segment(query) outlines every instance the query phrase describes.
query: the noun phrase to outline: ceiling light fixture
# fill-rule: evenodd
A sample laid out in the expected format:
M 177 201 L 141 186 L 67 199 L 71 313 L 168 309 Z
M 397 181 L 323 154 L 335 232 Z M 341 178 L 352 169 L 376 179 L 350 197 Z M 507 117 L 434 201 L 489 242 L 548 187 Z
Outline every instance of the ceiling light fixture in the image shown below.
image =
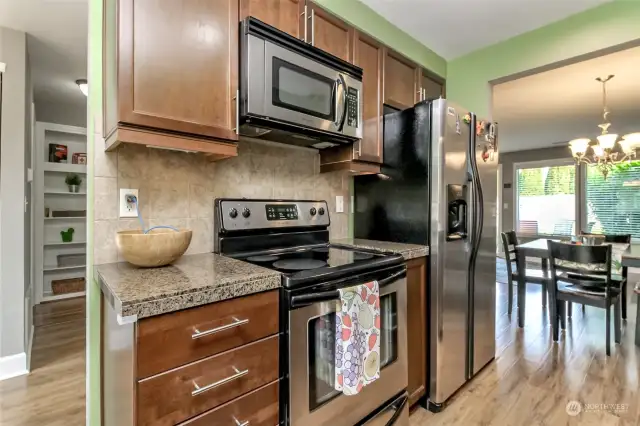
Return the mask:
M 597 140 L 594 145 L 590 145 L 591 140 L 587 138 L 581 138 L 570 141 L 569 144 L 573 157 L 577 164 L 595 164 L 606 179 L 609 172 L 613 166 L 636 157 L 636 149 L 640 144 L 640 133 L 633 133 L 623 136 L 622 140 L 618 141 L 618 134 L 609 133 L 608 130 L 611 124 L 608 120 L 608 116 L 610 112 L 607 105 L 607 100 L 606 83 L 612 79 L 615 75 L 610 75 L 605 78 L 596 78 L 602 85 L 603 107 L 603 123 L 598 125 L 601 129 L 601 134 L 597 136 Z M 592 152 L 591 158 L 587 157 L 587 152 L 591 148 Z
M 86 96 L 88 96 L 88 81 L 85 79 L 79 79 L 74 82 L 78 85 L 78 86 L 83 94 Z

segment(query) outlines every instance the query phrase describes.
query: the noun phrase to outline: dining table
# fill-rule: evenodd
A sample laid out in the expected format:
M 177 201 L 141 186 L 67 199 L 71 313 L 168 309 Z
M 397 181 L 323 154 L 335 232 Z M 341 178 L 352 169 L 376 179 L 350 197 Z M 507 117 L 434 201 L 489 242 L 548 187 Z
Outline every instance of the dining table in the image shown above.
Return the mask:
M 547 238 L 542 238 L 517 245 L 515 250 L 518 250 L 517 263 L 517 271 L 526 271 L 526 258 L 540 258 L 542 263 L 542 269 L 545 277 L 549 277 L 548 258 L 548 251 Z M 640 244 L 631 243 L 621 254 L 622 276 L 626 278 L 628 268 L 640 268 Z M 522 273 L 518 273 L 517 294 L 518 307 L 517 305 L 518 326 L 522 328 L 524 324 L 526 296 L 526 276 Z M 636 318 L 635 343 L 640 347 L 640 300 L 638 300 Z M 640 289 L 636 288 L 634 291 L 639 299 L 640 297 Z M 562 241 L 558 239 L 550 239 L 553 241 Z M 626 312 L 626 306 L 623 307 L 623 312 Z M 623 300 L 626 305 L 626 296 Z M 632 282 L 627 285 L 634 285 Z

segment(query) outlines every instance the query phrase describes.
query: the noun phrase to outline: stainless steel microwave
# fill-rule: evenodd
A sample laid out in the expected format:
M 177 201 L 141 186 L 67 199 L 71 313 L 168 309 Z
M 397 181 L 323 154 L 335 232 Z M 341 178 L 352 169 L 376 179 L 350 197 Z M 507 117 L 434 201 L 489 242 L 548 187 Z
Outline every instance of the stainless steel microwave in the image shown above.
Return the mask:
M 279 142 L 314 147 L 319 149 L 360 140 L 362 136 L 362 69 L 327 53 L 250 16 L 241 23 L 240 57 L 239 126 L 240 135 L 263 138 Z

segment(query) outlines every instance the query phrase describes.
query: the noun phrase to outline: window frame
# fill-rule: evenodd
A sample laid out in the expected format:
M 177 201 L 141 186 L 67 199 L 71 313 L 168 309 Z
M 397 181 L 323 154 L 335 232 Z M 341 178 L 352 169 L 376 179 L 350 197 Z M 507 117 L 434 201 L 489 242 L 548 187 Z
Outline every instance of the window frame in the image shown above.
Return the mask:
M 574 196 L 575 200 L 575 209 L 574 207 L 576 232 L 580 232 L 582 228 L 582 214 L 581 201 L 584 197 L 584 191 L 585 185 L 582 172 L 581 174 L 582 165 L 577 165 L 571 156 L 566 158 L 558 158 L 554 159 L 519 162 L 513 162 L 513 174 L 512 179 L 514 191 L 513 221 L 514 229 L 519 236 L 518 230 L 519 218 L 519 198 L 518 175 L 518 171 L 522 169 L 538 168 L 573 165 L 575 168 L 576 183 Z M 547 237 L 558 238 L 566 238 L 566 235 L 543 234 L 538 233 L 536 234 L 521 234 L 523 237 L 530 238 Z

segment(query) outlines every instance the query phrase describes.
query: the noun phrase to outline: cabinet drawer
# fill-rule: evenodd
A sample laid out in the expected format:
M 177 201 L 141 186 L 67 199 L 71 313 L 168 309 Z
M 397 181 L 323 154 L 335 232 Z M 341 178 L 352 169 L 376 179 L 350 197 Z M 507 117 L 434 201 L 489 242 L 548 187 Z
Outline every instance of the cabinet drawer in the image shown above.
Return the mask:
M 234 399 L 248 392 L 274 381 L 278 378 L 278 336 L 274 336 L 193 363 L 138 382 L 137 391 L 137 412 L 138 426 L 151 425 L 157 426 L 174 425 Z
M 179 425 L 182 426 L 200 426 L 223 425 L 234 426 L 238 424 L 247 424 L 251 426 L 274 426 L 279 424 L 279 394 L 278 383 L 277 381 L 245 395 L 199 416 Z
M 137 377 L 141 379 L 260 339 L 278 333 L 278 291 L 276 290 L 221 302 L 141 320 L 138 325 L 137 344 Z

